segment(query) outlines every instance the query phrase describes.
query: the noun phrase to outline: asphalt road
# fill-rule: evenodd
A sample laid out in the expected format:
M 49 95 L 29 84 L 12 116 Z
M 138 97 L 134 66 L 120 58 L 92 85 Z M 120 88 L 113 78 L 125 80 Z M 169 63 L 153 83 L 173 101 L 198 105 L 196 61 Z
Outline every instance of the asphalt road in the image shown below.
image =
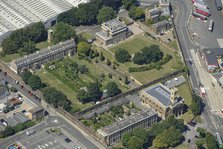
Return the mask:
M 173 6 L 177 6 L 178 10 L 176 15 L 174 15 L 175 25 L 178 35 L 180 44 L 181 46 L 183 56 L 185 60 L 185 62 L 189 70 L 193 89 L 196 91 L 199 89 L 199 79 L 197 76 L 197 74 L 196 69 L 191 61 L 193 61 L 191 57 L 192 57 L 189 51 L 189 49 L 194 49 L 197 47 L 195 46 L 194 46 L 189 37 L 189 33 L 187 29 L 187 21 L 190 14 L 190 9 L 188 6 L 188 1 L 182 0 L 171 0 Z
M 48 118 L 44 121 L 40 123 L 33 127 L 32 126 L 33 131 L 34 129 L 37 133 L 43 130 L 45 130 L 54 127 L 59 127 L 63 129 L 75 138 L 82 144 L 87 148 L 92 149 L 98 149 L 97 147 L 86 138 L 82 135 L 69 124 L 67 122 L 60 118 L 55 116 L 48 116 Z M 26 135 L 26 131 L 23 131 L 23 132 L 16 134 L 1 141 L 0 142 L 1 149 L 6 149 L 6 147 L 13 143 L 17 141 L 20 141 L 25 138 L 30 137 Z M 57 122 L 53 121 L 56 120 Z

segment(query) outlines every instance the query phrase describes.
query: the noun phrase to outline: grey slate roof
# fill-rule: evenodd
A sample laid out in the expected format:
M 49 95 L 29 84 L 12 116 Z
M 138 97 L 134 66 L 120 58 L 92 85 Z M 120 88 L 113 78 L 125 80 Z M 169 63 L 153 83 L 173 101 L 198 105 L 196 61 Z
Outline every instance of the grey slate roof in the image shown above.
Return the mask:
M 101 131 L 107 135 L 114 133 L 117 131 L 119 131 L 136 123 L 143 120 L 148 118 L 156 114 L 155 112 L 151 111 L 143 111 L 141 112 L 136 114 L 132 116 L 126 117 L 128 118 L 124 119 L 112 124 L 113 125 L 107 126 L 102 128 Z
M 207 51 L 210 51 L 214 53 L 216 57 L 217 56 L 223 56 L 223 48 L 210 48 L 208 49 L 203 49 L 204 53 L 207 53 Z
M 143 91 L 151 96 L 155 99 L 159 101 L 163 106 L 167 107 L 171 105 L 170 94 L 171 94 L 169 89 L 162 84 L 158 84 L 154 85 L 143 90 Z

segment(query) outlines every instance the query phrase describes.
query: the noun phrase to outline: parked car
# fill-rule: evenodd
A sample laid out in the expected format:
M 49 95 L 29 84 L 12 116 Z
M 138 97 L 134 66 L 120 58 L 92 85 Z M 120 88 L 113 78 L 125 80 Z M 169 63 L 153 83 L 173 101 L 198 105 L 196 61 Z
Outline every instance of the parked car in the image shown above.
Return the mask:
M 30 131 L 26 131 L 26 135 L 29 136 L 35 134 L 37 132 L 34 130 L 28 130 Z
M 63 140 L 67 143 L 71 142 L 72 141 L 68 138 L 67 138 Z

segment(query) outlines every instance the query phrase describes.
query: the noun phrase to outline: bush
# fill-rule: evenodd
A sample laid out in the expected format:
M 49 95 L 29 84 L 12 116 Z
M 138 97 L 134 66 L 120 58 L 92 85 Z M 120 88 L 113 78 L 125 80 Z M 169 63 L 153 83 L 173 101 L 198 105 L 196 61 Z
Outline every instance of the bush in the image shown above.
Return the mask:
M 132 72 L 138 72 L 147 71 L 153 69 L 158 69 L 158 70 L 162 68 L 161 66 L 164 64 L 165 64 L 172 59 L 172 56 L 167 54 L 162 60 L 156 63 L 152 63 L 146 66 L 138 67 L 129 67 L 129 70 L 127 70 L 131 73 Z
M 106 63 L 109 67 L 111 64 L 111 62 L 108 58 Z
M 10 90 L 12 92 L 17 92 L 18 91 L 15 87 L 11 87 Z

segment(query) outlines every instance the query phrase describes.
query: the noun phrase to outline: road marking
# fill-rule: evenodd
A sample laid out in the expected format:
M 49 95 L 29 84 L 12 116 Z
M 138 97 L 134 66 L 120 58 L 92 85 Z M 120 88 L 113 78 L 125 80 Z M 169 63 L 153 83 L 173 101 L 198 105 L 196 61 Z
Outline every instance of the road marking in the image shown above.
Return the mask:
M 222 47 L 223 49 L 223 39 L 217 39 L 218 43 L 221 49 Z

